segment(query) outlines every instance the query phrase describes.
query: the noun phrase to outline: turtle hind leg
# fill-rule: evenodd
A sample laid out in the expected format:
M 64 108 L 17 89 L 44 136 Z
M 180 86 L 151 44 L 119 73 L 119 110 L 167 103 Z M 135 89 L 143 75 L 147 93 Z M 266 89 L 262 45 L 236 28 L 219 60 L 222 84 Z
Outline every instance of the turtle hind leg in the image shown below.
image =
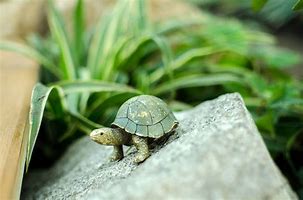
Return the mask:
M 134 162 L 136 163 L 140 163 L 147 159 L 150 155 L 148 144 L 147 138 L 145 138 L 135 135 L 133 135 L 132 138 L 132 142 L 133 144 L 136 148 L 138 152 L 137 153 Z
M 110 161 L 117 161 L 121 160 L 124 156 L 123 153 L 123 149 L 122 145 L 116 145 L 115 144 L 114 149 L 110 158 Z

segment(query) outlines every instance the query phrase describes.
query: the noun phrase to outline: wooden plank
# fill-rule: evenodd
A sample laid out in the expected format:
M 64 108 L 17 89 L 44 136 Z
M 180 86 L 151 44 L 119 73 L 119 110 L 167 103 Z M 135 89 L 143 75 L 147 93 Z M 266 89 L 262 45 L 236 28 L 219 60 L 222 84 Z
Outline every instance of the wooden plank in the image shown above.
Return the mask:
M 30 101 L 31 91 L 33 86 L 37 80 L 37 76 L 38 68 L 36 63 L 24 57 L 14 53 L 0 51 L 0 139 L 0 199 L 19 199 L 23 174 L 24 172 L 24 165 L 26 146 L 28 136 L 24 134 L 28 118 L 28 114 L 30 105 Z

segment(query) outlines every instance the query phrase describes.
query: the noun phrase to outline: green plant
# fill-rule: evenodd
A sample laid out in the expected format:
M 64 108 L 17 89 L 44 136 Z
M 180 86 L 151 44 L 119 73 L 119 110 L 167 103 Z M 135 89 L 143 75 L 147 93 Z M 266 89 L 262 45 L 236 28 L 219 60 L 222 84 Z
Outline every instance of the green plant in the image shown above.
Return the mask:
M 267 0 L 252 0 L 252 6 L 255 11 L 258 11 L 264 7 L 264 5 L 269 1 Z M 301 0 L 296 0 L 294 4 L 293 5 L 292 9 L 294 10 L 298 10 L 303 8 L 303 1 Z
M 37 60 L 42 66 L 41 80 L 45 85 L 38 83 L 33 90 L 30 118 L 30 135 L 26 162 L 28 166 L 42 120 L 47 122 L 47 126 L 42 126 L 43 133 L 38 136 L 46 138 L 42 149 L 45 155 L 51 155 L 56 145 L 71 141 L 85 133 L 89 133 L 94 128 L 109 125 L 113 118 L 119 106 L 127 99 L 135 95 L 143 93 L 159 96 L 167 101 L 173 110 L 180 110 L 187 109 L 203 100 L 209 99 L 227 92 L 239 92 L 243 97 L 247 106 L 252 113 L 273 157 L 284 156 L 291 167 L 295 183 L 302 186 L 303 179 L 299 177 L 302 171 L 293 158 L 293 153 L 300 152 L 300 146 L 303 123 L 303 117 L 302 82 L 296 80 L 284 73 L 284 69 L 293 65 L 299 61 L 299 56 L 292 52 L 275 47 L 273 38 L 268 34 L 248 28 L 235 19 L 223 19 L 207 14 L 193 21 L 170 21 L 166 23 L 156 25 L 151 23 L 146 16 L 144 1 L 119 1 L 112 14 L 101 19 L 99 24 L 91 31 L 85 31 L 83 7 L 83 2 L 79 0 L 74 12 L 74 27 L 73 34 L 67 33 L 61 16 L 50 1 L 49 6 L 48 18 L 50 29 L 50 35 L 47 39 L 36 37 L 31 38 L 30 43 L 34 48 L 14 43 L 2 42 L 0 48 L 19 52 Z
M 295 19 L 297 24 L 302 24 L 302 9 L 303 1 L 301 0 L 253 0 L 249 1 L 245 0 L 232 0 L 228 1 L 220 0 L 211 0 L 213 1 L 205 0 L 189 0 L 205 9 L 210 9 L 217 13 L 221 15 L 230 15 L 237 16 L 243 19 L 253 18 L 264 23 L 266 26 L 270 25 L 271 28 L 277 29 L 284 26 L 291 24 L 291 20 Z

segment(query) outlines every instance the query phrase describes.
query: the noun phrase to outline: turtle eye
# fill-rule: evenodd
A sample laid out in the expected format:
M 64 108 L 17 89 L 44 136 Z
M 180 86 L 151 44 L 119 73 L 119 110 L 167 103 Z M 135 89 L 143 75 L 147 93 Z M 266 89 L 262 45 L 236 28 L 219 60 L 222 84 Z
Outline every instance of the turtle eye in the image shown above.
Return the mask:
M 103 132 L 100 132 L 100 135 L 103 135 Z

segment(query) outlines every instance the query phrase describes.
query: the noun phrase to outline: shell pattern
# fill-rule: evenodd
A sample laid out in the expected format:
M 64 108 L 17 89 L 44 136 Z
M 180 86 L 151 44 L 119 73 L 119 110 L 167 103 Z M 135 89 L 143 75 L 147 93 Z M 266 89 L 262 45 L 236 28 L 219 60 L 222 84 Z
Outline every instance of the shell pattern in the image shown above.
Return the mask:
M 123 129 L 129 133 L 134 134 L 145 137 L 158 138 L 169 132 L 173 130 L 178 126 L 178 122 L 173 114 L 169 109 L 166 103 L 160 99 L 156 97 L 148 95 L 141 95 L 132 98 L 126 101 L 120 108 L 112 125 L 114 127 L 119 127 Z

